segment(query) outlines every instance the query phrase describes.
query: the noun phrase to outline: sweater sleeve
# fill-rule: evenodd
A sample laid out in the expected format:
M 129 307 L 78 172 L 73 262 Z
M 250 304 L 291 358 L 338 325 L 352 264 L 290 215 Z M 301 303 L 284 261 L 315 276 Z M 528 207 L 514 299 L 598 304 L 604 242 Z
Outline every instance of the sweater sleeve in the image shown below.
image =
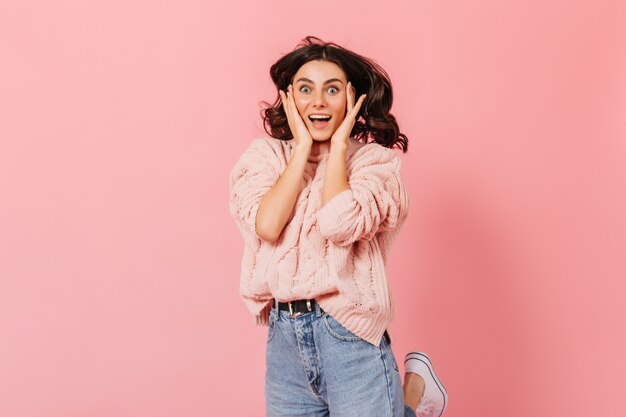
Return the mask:
M 262 198 L 271 188 L 279 178 L 279 161 L 273 147 L 263 138 L 259 138 L 252 141 L 240 157 L 231 171 L 229 180 L 230 198 L 230 212 L 245 240 L 251 237 L 260 239 L 256 232 L 256 215 Z
M 337 194 L 317 212 L 317 220 L 320 231 L 323 236 L 339 246 L 347 246 L 358 240 L 371 240 L 377 233 L 393 229 L 404 220 L 408 213 L 408 196 L 401 175 L 401 160 L 394 151 L 376 144 L 365 145 L 376 147 L 376 152 L 372 151 L 356 159 L 353 163 L 349 173 L 348 181 L 350 188 Z

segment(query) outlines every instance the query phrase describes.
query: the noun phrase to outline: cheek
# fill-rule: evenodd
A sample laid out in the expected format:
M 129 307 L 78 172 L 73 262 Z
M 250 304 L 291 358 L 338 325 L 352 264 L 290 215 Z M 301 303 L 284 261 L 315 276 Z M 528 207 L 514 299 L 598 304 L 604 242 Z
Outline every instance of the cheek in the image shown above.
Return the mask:
M 334 112 L 335 112 L 343 117 L 344 116 L 346 111 L 347 111 L 347 103 L 345 95 L 344 95 L 340 97 L 336 97 L 336 100 L 333 101 L 333 106 Z
M 340 109 L 344 109 L 344 111 L 347 107 L 347 99 L 345 94 L 340 94 L 342 95 L 335 96 L 334 99 L 333 104 L 335 108 Z

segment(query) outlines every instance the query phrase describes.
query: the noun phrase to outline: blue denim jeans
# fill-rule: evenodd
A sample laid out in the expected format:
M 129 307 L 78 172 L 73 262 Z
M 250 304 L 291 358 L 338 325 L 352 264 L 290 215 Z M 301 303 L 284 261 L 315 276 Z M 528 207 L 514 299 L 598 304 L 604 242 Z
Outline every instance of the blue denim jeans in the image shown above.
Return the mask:
M 402 385 L 396 360 L 387 341 L 383 338 L 380 347 L 376 347 L 350 332 L 331 316 L 318 307 L 313 311 L 292 319 L 290 312 L 277 310 L 275 304 L 270 313 L 267 339 L 265 389 L 267 417 L 315 417 L 320 416 L 343 417 L 416 417 L 415 412 L 404 404 Z

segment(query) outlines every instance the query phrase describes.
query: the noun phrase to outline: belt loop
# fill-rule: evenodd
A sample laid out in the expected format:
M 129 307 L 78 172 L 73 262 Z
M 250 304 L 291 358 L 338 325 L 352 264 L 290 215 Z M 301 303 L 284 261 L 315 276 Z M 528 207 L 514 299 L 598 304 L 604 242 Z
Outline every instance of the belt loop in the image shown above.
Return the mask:
M 321 308 L 319 304 L 316 299 L 315 306 L 316 316 L 319 317 L 323 314 L 323 310 Z

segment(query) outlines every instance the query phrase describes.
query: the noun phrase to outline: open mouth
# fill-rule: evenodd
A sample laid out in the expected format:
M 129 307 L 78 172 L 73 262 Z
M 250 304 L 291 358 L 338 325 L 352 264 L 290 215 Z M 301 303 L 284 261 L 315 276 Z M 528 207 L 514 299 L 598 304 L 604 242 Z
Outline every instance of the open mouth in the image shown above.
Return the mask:
M 332 116 L 328 115 L 310 115 L 309 118 L 311 121 L 313 126 L 317 129 L 323 129 L 327 127 L 328 123 Z

